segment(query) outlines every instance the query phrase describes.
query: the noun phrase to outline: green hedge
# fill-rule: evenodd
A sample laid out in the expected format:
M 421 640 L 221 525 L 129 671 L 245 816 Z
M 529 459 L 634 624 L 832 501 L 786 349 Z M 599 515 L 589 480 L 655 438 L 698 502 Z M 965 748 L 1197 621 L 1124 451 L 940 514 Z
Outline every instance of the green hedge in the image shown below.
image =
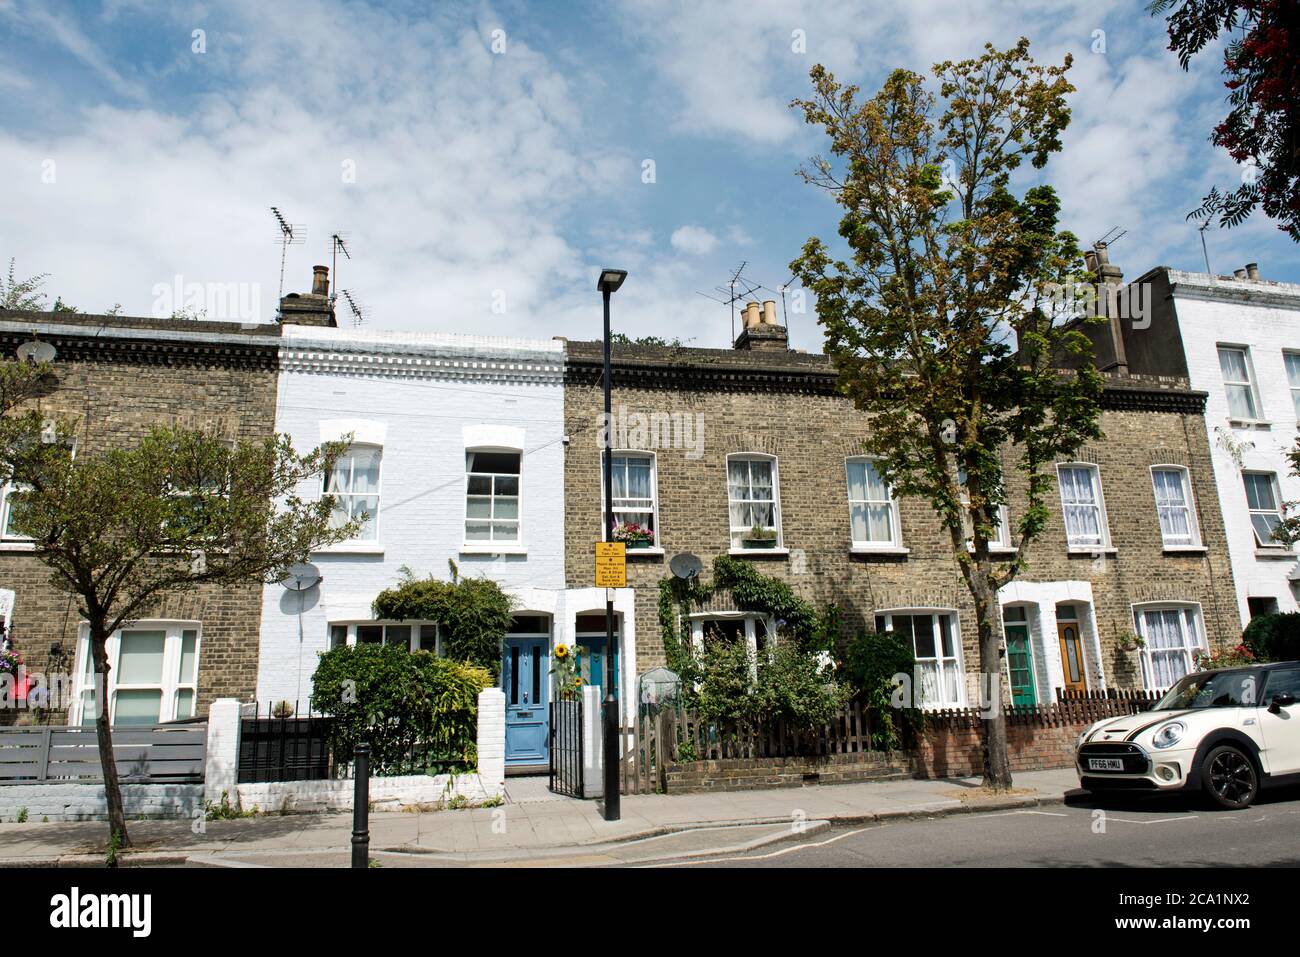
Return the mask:
M 470 771 L 477 767 L 477 700 L 480 692 L 492 684 L 492 676 L 483 668 L 392 645 L 362 644 L 337 648 L 322 654 L 313 678 L 312 709 L 334 717 L 330 743 L 337 760 L 349 760 L 357 743 L 366 742 L 371 746 L 371 768 L 376 775 Z
M 1300 660 L 1300 612 L 1293 612 L 1258 616 L 1250 621 L 1243 633 L 1242 642 L 1260 661 L 1283 661 Z

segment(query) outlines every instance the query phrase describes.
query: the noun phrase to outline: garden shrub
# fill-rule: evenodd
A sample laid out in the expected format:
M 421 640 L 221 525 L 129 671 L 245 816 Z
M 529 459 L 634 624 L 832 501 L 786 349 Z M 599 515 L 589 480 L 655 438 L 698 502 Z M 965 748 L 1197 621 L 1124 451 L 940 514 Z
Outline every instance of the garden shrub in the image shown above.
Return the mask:
M 1243 632 L 1242 642 L 1259 661 L 1283 661 L 1300 660 L 1300 611 L 1259 616 L 1251 620 Z
M 365 742 L 371 746 L 371 768 L 376 775 L 473 770 L 476 766 L 477 702 L 479 693 L 494 682 L 485 668 L 391 645 L 362 644 L 337 648 L 322 654 L 313 678 L 312 709 L 334 717 L 330 742 L 337 761 L 349 761 L 356 743 Z
M 892 632 L 862 632 L 849 642 L 844 670 L 863 703 L 870 710 L 873 747 L 880 750 L 893 750 L 905 745 L 904 737 L 918 731 L 923 721 L 923 712 L 913 708 L 896 708 L 892 700 L 896 674 L 914 676 L 915 658 L 910 642 L 904 637 Z

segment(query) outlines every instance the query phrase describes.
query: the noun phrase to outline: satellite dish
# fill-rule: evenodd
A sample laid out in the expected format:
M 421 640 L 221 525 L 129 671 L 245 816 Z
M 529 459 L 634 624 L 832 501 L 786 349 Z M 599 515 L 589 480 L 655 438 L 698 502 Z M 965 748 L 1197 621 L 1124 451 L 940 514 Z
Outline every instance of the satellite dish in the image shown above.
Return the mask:
M 311 563 L 299 563 L 290 567 L 287 575 L 282 583 L 286 589 L 297 591 L 304 591 L 313 587 L 323 579 L 318 567 Z
M 673 557 L 669 564 L 670 570 L 675 577 L 686 580 L 697 578 L 703 570 L 703 563 L 698 557 L 690 553 L 682 553 Z
M 19 346 L 16 351 L 18 359 L 31 364 L 38 364 L 52 361 L 57 354 L 54 346 L 47 342 L 38 340 L 30 340 Z

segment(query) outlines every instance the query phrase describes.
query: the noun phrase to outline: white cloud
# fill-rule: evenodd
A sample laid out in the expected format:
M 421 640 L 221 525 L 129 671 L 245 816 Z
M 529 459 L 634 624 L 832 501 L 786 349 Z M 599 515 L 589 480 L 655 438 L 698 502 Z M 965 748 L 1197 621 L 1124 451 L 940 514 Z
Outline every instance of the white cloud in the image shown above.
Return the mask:
M 720 241 L 714 234 L 702 227 L 695 225 L 685 225 L 675 230 L 671 235 L 670 240 L 672 247 L 680 252 L 690 255 L 701 256 L 707 255 L 717 248 Z

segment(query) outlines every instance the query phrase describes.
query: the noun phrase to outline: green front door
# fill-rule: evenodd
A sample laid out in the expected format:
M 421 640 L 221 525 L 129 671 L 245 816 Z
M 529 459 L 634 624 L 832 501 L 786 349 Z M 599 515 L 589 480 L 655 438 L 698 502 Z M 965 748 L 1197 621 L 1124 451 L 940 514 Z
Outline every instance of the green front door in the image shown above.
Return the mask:
M 1031 649 L 1028 628 L 1026 624 L 1005 624 L 1004 629 L 1006 640 L 1008 666 L 1013 704 L 1030 706 L 1037 704 Z

